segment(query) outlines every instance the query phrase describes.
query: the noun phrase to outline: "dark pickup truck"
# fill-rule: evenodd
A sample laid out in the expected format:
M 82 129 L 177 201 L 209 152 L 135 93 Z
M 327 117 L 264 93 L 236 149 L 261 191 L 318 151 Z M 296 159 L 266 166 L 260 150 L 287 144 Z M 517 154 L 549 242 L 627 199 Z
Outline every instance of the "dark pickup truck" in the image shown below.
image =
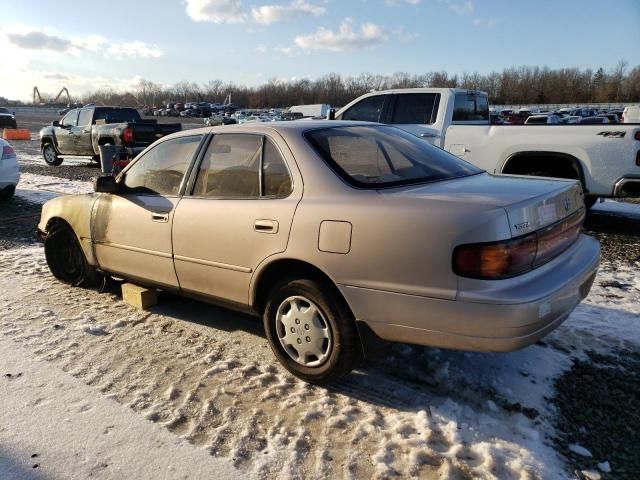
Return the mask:
M 100 158 L 100 146 L 107 145 L 121 147 L 121 157 L 132 158 L 158 139 L 164 136 L 181 130 L 181 124 L 158 124 L 156 120 L 143 120 L 137 110 L 132 108 L 97 106 L 87 106 L 71 110 L 59 121 L 55 121 L 40 131 L 41 150 L 45 161 L 48 165 L 57 166 L 61 164 L 64 157 L 71 156 L 88 157 L 97 162 Z

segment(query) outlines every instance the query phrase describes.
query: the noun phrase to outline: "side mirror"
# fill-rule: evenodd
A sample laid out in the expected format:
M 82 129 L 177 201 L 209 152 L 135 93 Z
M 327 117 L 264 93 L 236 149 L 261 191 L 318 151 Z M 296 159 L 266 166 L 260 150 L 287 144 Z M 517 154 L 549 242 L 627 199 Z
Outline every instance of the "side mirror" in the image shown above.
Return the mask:
M 332 108 L 327 112 L 326 119 L 329 120 L 334 120 L 336 119 L 335 115 L 336 111 L 334 108 Z
M 58 127 L 60 126 L 60 122 L 57 120 L 53 120 L 55 121 L 52 121 L 51 125 L 54 127 Z
M 119 185 L 114 176 L 108 175 L 98 177 L 95 181 L 94 188 L 95 192 L 100 193 L 105 193 L 114 194 L 118 192 L 119 188 Z

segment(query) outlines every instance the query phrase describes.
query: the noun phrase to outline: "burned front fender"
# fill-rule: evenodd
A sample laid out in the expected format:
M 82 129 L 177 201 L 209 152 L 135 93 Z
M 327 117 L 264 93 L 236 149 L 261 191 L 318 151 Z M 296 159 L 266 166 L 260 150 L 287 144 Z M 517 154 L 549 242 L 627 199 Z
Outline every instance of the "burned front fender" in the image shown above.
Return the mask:
M 48 201 L 43 205 L 41 214 L 40 221 L 37 227 L 37 233 L 40 238 L 44 240 L 56 222 L 63 222 L 69 225 L 74 232 L 80 244 L 88 263 L 95 266 L 95 260 L 92 247 L 91 222 L 91 214 L 94 205 L 99 196 L 95 194 L 81 194 L 79 195 L 67 195 L 55 198 Z

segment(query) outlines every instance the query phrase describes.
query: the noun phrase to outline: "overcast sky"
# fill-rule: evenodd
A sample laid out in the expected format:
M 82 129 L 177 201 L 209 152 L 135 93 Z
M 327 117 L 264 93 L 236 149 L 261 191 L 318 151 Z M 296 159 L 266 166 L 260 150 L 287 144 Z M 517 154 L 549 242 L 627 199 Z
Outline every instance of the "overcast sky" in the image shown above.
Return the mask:
M 288 79 L 304 77 L 315 78 L 330 72 L 353 76 L 365 72 L 387 74 L 398 72 L 420 73 L 445 70 L 451 74 L 476 71 L 482 73 L 520 65 L 559 67 L 610 68 L 623 58 L 632 66 L 640 64 L 640 0 L 538 0 L 534 1 L 484 0 L 121 0 L 46 3 L 41 0 L 2 0 L 0 32 L 0 97 L 29 100 L 33 86 L 53 95 L 66 85 L 75 97 L 95 88 L 123 89 L 136 84 L 141 77 L 167 86 L 182 80 L 201 82 L 216 79 L 250 85 L 260 84 L 271 78 Z

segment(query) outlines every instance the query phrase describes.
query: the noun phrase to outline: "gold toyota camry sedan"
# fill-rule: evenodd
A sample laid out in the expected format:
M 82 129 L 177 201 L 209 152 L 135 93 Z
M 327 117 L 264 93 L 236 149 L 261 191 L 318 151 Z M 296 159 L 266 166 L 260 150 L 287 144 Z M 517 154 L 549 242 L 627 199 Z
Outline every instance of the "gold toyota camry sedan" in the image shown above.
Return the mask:
M 474 351 L 510 351 L 532 344 L 559 325 L 590 290 L 600 260 L 599 242 L 581 233 L 585 211 L 581 186 L 575 181 L 492 175 L 395 127 L 354 122 L 299 121 L 206 128 L 175 133 L 151 145 L 116 177 L 99 177 L 94 194 L 58 197 L 45 203 L 38 228 L 45 245 L 46 260 L 54 277 L 72 285 L 90 285 L 103 276 L 112 276 L 260 315 L 274 356 L 293 374 L 312 383 L 328 383 L 350 372 L 377 339 Z

